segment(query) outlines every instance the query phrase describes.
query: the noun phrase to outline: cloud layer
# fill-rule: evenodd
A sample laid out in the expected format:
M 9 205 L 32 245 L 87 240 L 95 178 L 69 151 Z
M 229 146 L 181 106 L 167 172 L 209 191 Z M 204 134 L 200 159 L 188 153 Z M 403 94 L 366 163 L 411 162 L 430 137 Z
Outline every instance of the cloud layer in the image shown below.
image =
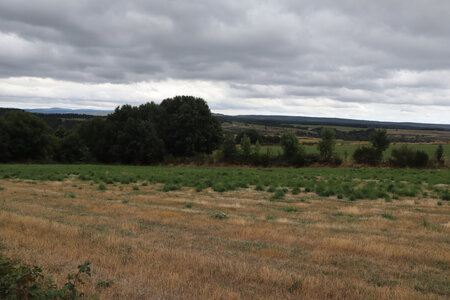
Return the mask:
M 110 108 L 123 103 L 136 104 L 151 100 L 157 101 L 179 94 L 191 94 L 206 98 L 213 110 L 228 113 L 259 113 L 342 117 L 449 123 L 450 105 L 450 2 L 445 0 L 345 1 L 212 1 L 204 0 L 182 1 L 39 1 L 3 0 L 0 4 L 0 106 L 45 107 L 53 106 Z

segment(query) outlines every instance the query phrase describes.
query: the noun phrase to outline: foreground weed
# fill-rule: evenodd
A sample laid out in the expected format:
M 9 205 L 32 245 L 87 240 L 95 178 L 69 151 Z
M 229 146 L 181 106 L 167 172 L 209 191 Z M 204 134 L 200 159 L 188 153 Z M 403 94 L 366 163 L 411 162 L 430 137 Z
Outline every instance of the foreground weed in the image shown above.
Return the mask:
M 287 212 L 293 212 L 295 213 L 300 211 L 296 208 L 294 207 L 284 207 L 279 210 L 281 210 Z
M 269 200 L 270 201 L 276 201 L 284 198 L 286 192 L 284 191 L 286 190 L 281 189 L 277 189 L 274 194 Z
M 3 256 L 0 252 L 0 299 L 72 299 L 72 300 L 84 298 L 84 297 L 93 298 L 95 295 L 85 295 L 77 290 L 80 286 L 85 284 L 85 278 L 91 276 L 90 262 L 88 261 L 78 266 L 78 272 L 67 276 L 67 282 L 59 289 L 52 278 L 44 276 L 40 267 L 36 266 L 31 266 L 23 264 L 20 260 L 13 260 Z
M 220 219 L 220 220 L 225 219 L 229 218 L 228 217 L 224 212 L 217 212 L 213 214 L 213 218 Z
M 187 202 L 184 204 L 185 208 L 192 208 L 192 203 L 191 202 Z
M 387 213 L 383 213 L 381 216 L 386 219 L 392 220 L 396 220 L 398 219 L 391 214 Z
M 163 186 L 162 191 L 165 192 L 173 191 L 177 190 L 181 190 L 181 186 L 176 184 L 167 184 Z
M 98 189 L 98 190 L 102 191 L 106 191 L 106 187 L 103 183 L 99 184 Z

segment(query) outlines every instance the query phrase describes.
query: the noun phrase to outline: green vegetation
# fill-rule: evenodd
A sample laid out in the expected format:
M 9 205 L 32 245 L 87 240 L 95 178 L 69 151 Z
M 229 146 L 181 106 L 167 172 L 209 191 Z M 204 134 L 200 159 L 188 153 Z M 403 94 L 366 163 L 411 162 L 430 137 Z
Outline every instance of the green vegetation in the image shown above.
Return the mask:
M 206 102 L 202 99 L 189 96 L 177 96 L 173 98 L 163 100 L 159 105 L 152 102 L 135 107 L 128 105 L 117 107 L 113 113 L 104 118 L 92 118 L 81 123 L 73 129 L 59 127 L 52 133 L 50 128 L 44 121 L 33 114 L 22 111 L 11 111 L 0 117 L 0 162 L 36 161 L 85 162 L 118 163 L 133 164 L 148 164 L 163 161 L 165 156 L 180 157 L 190 157 L 202 153 L 210 153 L 218 148 L 222 140 L 222 130 L 218 119 L 213 117 Z
M 151 184 L 163 184 L 161 190 L 167 192 L 179 190 L 183 187 L 191 188 L 199 192 L 209 188 L 218 192 L 232 191 L 244 188 L 250 188 L 274 193 L 272 200 L 279 200 L 284 198 L 289 188 L 294 196 L 303 193 L 313 192 L 322 197 L 334 197 L 338 200 L 377 199 L 385 199 L 387 203 L 393 199 L 399 199 L 421 195 L 438 198 L 444 200 L 450 199 L 449 184 L 450 170 L 386 169 L 356 168 L 304 168 L 300 169 L 284 168 L 275 169 L 265 168 L 254 169 L 236 168 L 202 167 L 150 167 L 128 166 L 84 165 L 9 165 L 0 165 L 0 178 L 15 180 L 42 180 L 61 181 L 73 177 L 93 183 L 98 183 L 98 190 L 106 190 L 106 182 L 118 183 L 125 182 L 147 182 Z
M 7 299 L 80 299 L 87 296 L 77 290 L 79 286 L 84 284 L 85 277 L 91 277 L 90 261 L 78 266 L 78 272 L 74 274 L 68 274 L 66 282 L 60 289 L 51 278 L 43 275 L 41 267 L 35 266 L 31 266 L 24 264 L 19 260 L 14 260 L 4 256 L 0 252 L 0 299 Z M 93 298 L 93 295 L 88 296 Z

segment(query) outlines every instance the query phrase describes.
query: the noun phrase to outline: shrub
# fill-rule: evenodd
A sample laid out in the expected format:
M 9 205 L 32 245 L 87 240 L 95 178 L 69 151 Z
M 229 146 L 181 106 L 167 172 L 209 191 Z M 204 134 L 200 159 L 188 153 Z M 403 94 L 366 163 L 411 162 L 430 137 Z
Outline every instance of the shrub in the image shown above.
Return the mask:
M 441 198 L 441 199 L 446 201 L 450 201 L 450 190 L 449 189 L 445 190 L 443 193 L 442 191 Z
M 255 186 L 255 190 L 258 191 L 263 191 L 264 189 L 262 185 L 260 184 L 259 184 Z
M 296 187 L 292 189 L 292 194 L 295 195 L 299 194 L 300 192 L 300 188 L 298 187 Z
M 67 282 L 59 289 L 52 279 L 43 275 L 41 267 L 35 266 L 31 266 L 24 264 L 19 260 L 15 260 L 5 257 L 0 252 L 0 299 L 78 299 L 86 296 L 77 290 L 78 286 L 84 284 L 83 277 L 91 277 L 90 262 L 86 261 L 85 263 L 78 266 L 78 273 L 67 275 Z M 89 295 L 90 299 L 95 296 Z
M 390 220 L 396 220 L 397 218 L 393 216 L 391 215 L 393 214 L 384 213 L 383 212 L 382 217 Z
M 390 161 L 393 166 L 398 167 L 415 167 L 420 168 L 428 166 L 429 159 L 428 154 L 421 150 L 414 150 L 409 148 L 405 145 L 401 146 L 403 147 L 397 148 L 392 150 L 391 157 Z
M 217 212 L 213 214 L 213 218 L 219 219 L 222 220 L 220 219 L 225 219 L 229 217 L 223 212 Z
M 166 184 L 162 189 L 163 192 L 175 191 L 176 190 L 181 190 L 181 186 L 174 184 Z
M 99 184 L 98 189 L 98 190 L 102 191 L 106 191 L 106 187 L 103 183 Z
M 382 153 L 378 151 L 374 148 L 372 147 L 362 146 L 355 150 L 353 154 L 353 158 L 356 163 L 363 164 L 368 164 L 374 166 L 380 163 L 382 157 Z
M 269 200 L 272 201 L 280 200 L 280 199 L 284 198 L 285 194 L 285 191 L 282 189 L 277 189 L 274 194 Z

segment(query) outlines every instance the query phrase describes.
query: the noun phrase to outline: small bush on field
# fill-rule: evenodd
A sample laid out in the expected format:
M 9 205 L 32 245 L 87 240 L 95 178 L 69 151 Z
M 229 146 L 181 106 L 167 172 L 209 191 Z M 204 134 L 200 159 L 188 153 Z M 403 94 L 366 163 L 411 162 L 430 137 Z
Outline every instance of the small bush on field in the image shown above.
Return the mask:
M 0 191 L 3 191 L 4 189 L 4 187 L 0 186 Z
M 192 208 L 192 203 L 191 202 L 187 202 L 184 204 L 185 208 Z
M 265 219 L 269 221 L 269 220 L 273 220 L 277 219 L 277 217 L 272 215 L 267 215 Z
M 166 184 L 162 189 L 163 192 L 175 191 L 176 190 L 181 190 L 181 186 L 176 184 Z
M 297 208 L 293 207 L 285 207 L 281 208 L 282 211 L 289 212 L 298 212 L 299 210 Z
M 280 200 L 280 199 L 284 198 L 285 194 L 285 191 L 282 189 L 277 189 L 274 194 L 269 200 L 272 201 Z
M 129 202 L 129 200 L 122 200 L 123 205 L 124 204 L 128 204 Z
M 213 217 L 217 219 L 225 219 L 229 217 L 223 212 L 217 212 L 213 214 Z
M 261 185 L 259 184 L 255 186 L 255 190 L 258 191 L 263 191 L 264 189 L 265 188 Z
M 139 187 L 137 186 L 133 186 L 133 190 L 135 191 L 138 191 L 139 189 Z
M 77 196 L 73 193 L 68 193 L 66 196 L 70 198 L 74 198 Z
M 85 297 L 94 297 L 94 295 L 84 295 L 76 289 L 80 286 L 84 284 L 84 277 L 91 277 L 90 261 L 78 266 L 78 272 L 74 274 L 68 274 L 66 283 L 59 289 L 52 279 L 43 275 L 41 267 L 35 266 L 24 265 L 20 260 L 15 260 L 5 257 L 0 252 L 0 299 L 79 299 Z
M 103 183 L 99 184 L 98 189 L 98 190 L 102 191 L 106 191 L 106 187 Z
M 393 214 L 383 213 L 382 216 L 383 218 L 391 220 L 396 220 L 397 218 L 393 216 L 391 215 Z
M 272 186 L 268 188 L 267 191 L 268 192 L 275 192 L 276 190 L 277 189 L 273 186 Z
M 103 281 L 104 280 L 99 280 L 97 283 L 97 288 L 107 288 L 111 287 L 114 283 L 114 281 L 113 280 L 109 280 Z
M 446 191 L 442 192 L 441 196 L 441 199 L 446 201 L 450 201 L 450 190 L 447 189 L 448 190 L 444 190 Z
M 295 195 L 299 194 L 300 192 L 300 188 L 299 187 L 295 187 L 292 191 L 292 194 Z

